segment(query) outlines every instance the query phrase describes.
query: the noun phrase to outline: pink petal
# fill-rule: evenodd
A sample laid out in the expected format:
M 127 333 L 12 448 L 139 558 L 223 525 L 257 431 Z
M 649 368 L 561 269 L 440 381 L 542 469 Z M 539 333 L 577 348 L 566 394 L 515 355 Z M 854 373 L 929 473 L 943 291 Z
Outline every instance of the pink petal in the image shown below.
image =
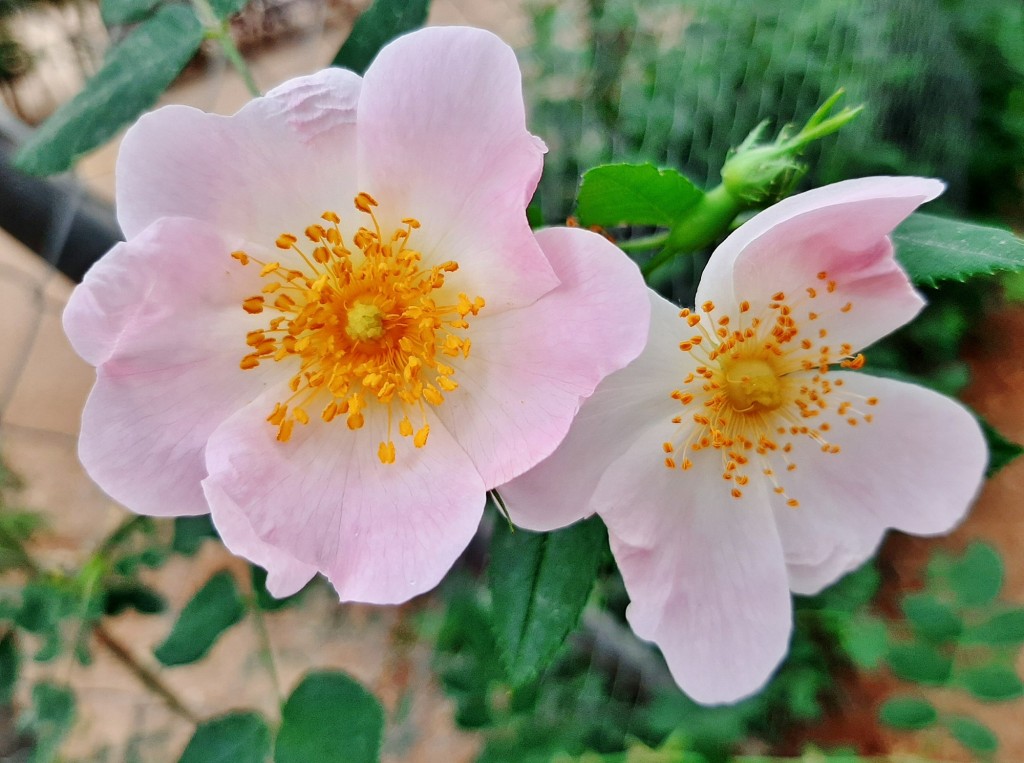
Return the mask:
M 289 231 L 298 235 L 327 208 L 356 217 L 351 201 L 358 191 L 355 172 L 355 109 L 361 80 L 350 72 L 329 68 L 311 76 L 297 78 L 252 101 L 231 117 L 208 114 L 183 106 L 167 106 L 144 116 L 124 135 L 117 166 L 117 205 L 119 221 L 126 236 L 131 238 L 158 218 L 176 216 L 206 221 L 223 230 L 271 247 L 278 234 Z
M 860 564 L 872 554 L 887 527 L 918 535 L 934 535 L 948 532 L 962 520 L 980 488 L 987 459 L 987 447 L 976 419 L 956 401 L 919 386 L 871 376 L 844 372 L 828 375 L 843 379 L 845 393 L 855 400 L 878 397 L 877 406 L 857 405 L 860 410 L 874 414 L 872 423 L 859 422 L 855 427 L 836 422 L 828 433 L 828 441 L 841 447 L 839 455 L 823 454 L 817 444 L 807 438 L 795 440 L 791 459 L 799 468 L 785 476 L 784 487 L 801 505 L 795 510 L 780 506 L 776 512 L 790 570 L 792 591 L 813 594 Z
M 73 294 L 64 313 L 64 327 L 76 349 L 88 360 L 99 364 L 97 382 L 84 409 L 80 442 L 80 458 L 93 479 L 113 497 L 139 513 L 159 515 L 199 514 L 208 511 L 199 483 L 206 474 L 202 455 L 207 437 L 221 421 L 261 392 L 268 376 L 242 372 L 238 361 L 246 354 L 245 333 L 258 326 L 241 308 L 241 301 L 259 288 L 257 273 L 243 270 L 228 254 L 239 244 L 192 220 L 160 220 L 98 262 Z
M 210 504 L 217 507 L 213 515 L 218 533 L 226 546 L 234 553 L 245 558 L 267 570 L 266 588 L 274 597 L 283 598 L 298 593 L 318 572 L 314 566 L 302 563 L 276 546 L 263 542 L 255 533 L 245 514 L 218 485 L 209 483 L 205 486 Z
M 339 419 L 327 425 L 318 420 L 296 428 L 291 440 L 285 444 L 275 440 L 276 430 L 264 420 L 277 398 L 269 395 L 233 416 L 214 432 L 207 447 L 207 465 L 210 475 L 204 483 L 215 521 L 220 525 L 226 512 L 242 511 L 256 536 L 280 555 L 253 559 L 272 567 L 292 559 L 324 572 L 343 599 L 383 604 L 402 602 L 435 586 L 472 538 L 482 514 L 486 490 L 467 456 L 441 425 L 434 421 L 427 446 L 415 450 L 407 440 L 398 443 L 397 463 L 384 466 L 376 454 L 388 424 L 380 408 L 368 409 L 364 428 L 352 432 Z M 244 554 L 249 550 L 242 541 L 235 549 Z
M 455 259 L 460 265 L 460 290 L 486 298 L 490 312 L 530 303 L 557 285 L 557 280 L 529 230 L 524 211 L 539 179 L 544 146 L 526 130 L 520 71 L 512 49 L 483 29 L 429 28 L 401 37 L 384 48 L 367 72 L 359 103 L 359 160 L 361 188 L 379 200 L 382 226 L 390 230 L 406 217 L 414 217 L 423 224 L 411 241 L 431 263 Z
M 471 323 L 472 352 L 469 358 L 452 360 L 460 386 L 435 413 L 471 457 L 488 489 L 504 483 L 548 456 L 565 436 L 583 398 L 589 396 L 604 376 L 625 366 L 641 352 L 647 333 L 651 312 L 646 288 L 635 264 L 602 236 L 578 229 L 556 228 L 539 232 L 536 237 L 562 284 L 530 306 L 489 316 L 486 308 Z
M 649 289 L 647 293 L 651 309 L 650 337 L 641 354 L 634 362 L 604 379 L 590 398 L 584 401 L 564 440 L 550 456 L 522 475 L 500 487 L 499 491 L 515 524 L 532 530 L 547 531 L 568 525 L 594 513 L 591 500 L 598 483 L 608 467 L 635 442 L 644 437 L 647 426 L 664 427 L 678 411 L 678 403 L 670 398 L 672 380 L 682 378 L 689 369 L 686 364 L 690 357 L 678 351 L 678 344 L 683 337 L 685 326 L 678 318 L 679 309 Z M 655 454 L 660 445 L 655 441 Z
M 759 214 L 731 235 L 715 252 L 703 274 L 696 300 L 698 305 L 710 300 L 730 313 L 741 300 L 750 302 L 752 317 L 763 314 L 778 291 L 793 308 L 799 329 L 810 328 L 807 315 L 813 311 L 822 317 L 812 325 L 815 333 L 823 327 L 831 334 L 841 334 L 836 341 L 851 344 L 856 352 L 911 320 L 924 303 L 892 256 L 892 245 L 886 236 L 919 205 L 936 197 L 945 188 L 941 182 L 922 178 L 875 177 L 841 182 L 790 197 Z M 811 299 L 809 289 L 818 295 Z
M 634 447 L 629 454 L 614 465 L 599 487 L 611 545 L 631 601 L 626 616 L 637 635 L 658 644 L 678 685 L 694 699 L 705 704 L 733 702 L 759 691 L 786 654 L 791 628 L 791 605 L 781 545 L 764 490 L 748 490 L 743 499 L 733 499 L 723 489 L 717 471 L 668 471 L 655 453 L 648 459 L 646 449 Z

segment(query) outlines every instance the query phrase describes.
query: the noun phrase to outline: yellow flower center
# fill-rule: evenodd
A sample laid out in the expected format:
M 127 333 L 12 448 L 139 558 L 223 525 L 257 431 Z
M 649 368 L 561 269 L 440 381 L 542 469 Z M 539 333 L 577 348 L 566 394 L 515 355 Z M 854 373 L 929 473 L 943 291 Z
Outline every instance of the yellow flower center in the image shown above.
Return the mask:
M 309 425 L 314 407 L 325 423 L 343 416 L 350 430 L 364 427 L 366 406 L 378 404 L 387 408 L 387 430 L 378 447 L 378 458 L 385 464 L 396 461 L 396 448 L 392 437 L 395 421 L 400 435 L 411 439 L 415 448 L 425 447 L 429 434 L 426 406 L 442 406 L 446 394 L 458 389 L 453 363 L 470 356 L 469 316 L 476 316 L 485 304 L 483 298 L 452 293 L 445 280 L 460 267 L 453 260 L 429 267 L 423 266 L 421 253 L 410 247 L 411 234 L 421 224 L 411 217 L 403 220 L 404 227 L 384 236 L 373 210 L 378 203 L 365 192 L 355 198 L 355 207 L 370 218 L 372 226 L 357 229 L 350 246 L 343 240 L 337 213 L 328 210 L 320 218 L 329 225 L 313 224 L 303 232 L 314 248 L 306 253 L 293 233 L 280 234 L 276 247 L 290 253 L 295 269 L 278 262 L 262 262 L 239 250 L 231 255 L 243 265 L 255 262 L 261 266 L 260 275 L 268 280 L 259 294 L 246 298 L 241 305 L 249 314 L 276 313 L 265 328 L 247 333 L 248 352 L 239 363 L 242 370 L 252 370 L 269 360 L 294 364 L 296 370 L 289 383 L 291 395 L 277 403 L 266 419 L 277 428 L 277 440 L 287 443 L 296 424 Z
M 732 360 L 723 360 L 721 365 L 725 382 L 725 392 L 729 403 L 735 411 L 746 413 L 775 410 L 783 403 L 779 376 L 768 361 L 754 358 L 739 358 Z
M 683 309 L 679 316 L 697 333 L 680 344 L 680 349 L 693 357 L 698 365 L 671 394 L 687 411 L 671 420 L 680 427 L 674 440 L 662 443 L 665 464 L 669 469 L 690 470 L 697 453 L 704 450 L 719 451 L 723 475 L 733 497 L 740 499 L 753 471 L 758 471 L 770 481 L 776 494 L 787 495 L 777 474 L 797 470 L 792 454 L 794 438 L 806 437 L 816 442 L 824 454 L 840 454 L 840 447 L 828 441 L 828 434 L 839 422 L 850 426 L 872 422 L 873 416 L 860 407 L 877 406 L 878 400 L 845 392 L 842 378 L 829 377 L 832 365 L 858 370 L 866 362 L 862 354 L 854 355 L 852 345 L 831 343 L 826 329 L 813 327 L 819 316 L 814 302 L 833 299 L 838 285 L 821 271 L 816 284 L 792 301 L 782 291 L 773 295 L 764 315 L 750 318 L 750 303 L 741 301 L 737 316 L 717 315 L 714 304 L 708 301 L 695 310 Z M 837 310 L 846 314 L 854 308 L 849 301 Z M 800 502 L 787 496 L 787 505 L 796 508 Z

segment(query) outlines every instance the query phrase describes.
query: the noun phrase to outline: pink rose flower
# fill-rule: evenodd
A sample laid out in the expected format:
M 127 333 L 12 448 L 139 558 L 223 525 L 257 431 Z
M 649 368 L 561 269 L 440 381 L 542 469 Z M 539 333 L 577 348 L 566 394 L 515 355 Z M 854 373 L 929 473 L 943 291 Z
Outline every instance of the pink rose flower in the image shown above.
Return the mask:
M 520 72 L 512 50 L 490 33 L 466 28 L 429 28 L 401 38 L 384 48 L 364 77 L 333 68 L 287 82 L 228 118 L 172 106 L 143 117 L 125 136 L 117 168 L 117 209 L 127 241 L 110 251 L 76 288 L 64 315 L 65 330 L 79 354 L 97 367 L 97 381 L 84 412 L 79 456 L 101 488 L 136 512 L 160 516 L 210 513 L 228 548 L 269 569 L 269 589 L 280 597 L 298 591 L 318 570 L 329 578 L 344 601 L 401 602 L 436 585 L 474 535 L 488 490 L 511 479 L 549 455 L 566 433 L 579 405 L 601 379 L 640 354 L 649 321 L 649 306 L 638 270 L 618 249 L 595 233 L 565 228 L 532 233 L 523 212 L 540 176 L 544 145 L 526 130 Z
M 562 445 L 535 469 L 500 489 L 514 521 L 530 529 L 549 530 L 598 512 L 608 527 L 610 542 L 632 601 L 626 614 L 637 635 L 659 645 L 678 684 L 698 702 L 733 702 L 760 689 L 785 654 L 792 627 L 790 592 L 814 594 L 873 555 L 887 527 L 925 536 L 948 531 L 963 517 L 981 482 L 987 450 L 976 419 L 955 401 L 918 386 L 853 372 L 865 363 L 860 350 L 913 319 L 924 303 L 894 259 L 889 233 L 920 204 L 942 193 L 942 183 L 927 179 L 877 177 L 839 183 L 789 198 L 753 218 L 728 238 L 712 255 L 698 288 L 695 310 L 681 310 L 653 293 L 650 341 L 638 361 L 607 378 L 586 402 Z

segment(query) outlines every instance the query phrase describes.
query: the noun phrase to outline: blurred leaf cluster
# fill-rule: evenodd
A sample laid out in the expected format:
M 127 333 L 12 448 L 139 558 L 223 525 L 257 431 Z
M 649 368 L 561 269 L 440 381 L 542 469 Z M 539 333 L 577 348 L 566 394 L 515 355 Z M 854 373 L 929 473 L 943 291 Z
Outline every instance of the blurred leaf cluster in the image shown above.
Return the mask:
M 887 626 L 880 619 L 877 637 L 885 652 L 882 661 L 895 676 L 909 683 L 927 687 L 942 687 L 961 691 L 984 703 L 1011 701 L 1024 696 L 1024 683 L 1014 668 L 1024 642 L 1024 608 L 999 600 L 1004 580 L 1004 563 L 999 553 L 990 545 L 975 541 L 959 556 L 936 551 L 928 563 L 923 591 L 905 594 L 900 601 L 903 620 Z M 902 693 L 887 700 L 880 708 L 880 721 L 892 727 L 905 730 L 944 729 L 971 753 L 991 756 L 998 748 L 998 736 L 981 722 L 965 714 L 940 712 L 926 697 L 915 693 Z M 875 664 L 861 663 L 862 667 L 875 668 Z

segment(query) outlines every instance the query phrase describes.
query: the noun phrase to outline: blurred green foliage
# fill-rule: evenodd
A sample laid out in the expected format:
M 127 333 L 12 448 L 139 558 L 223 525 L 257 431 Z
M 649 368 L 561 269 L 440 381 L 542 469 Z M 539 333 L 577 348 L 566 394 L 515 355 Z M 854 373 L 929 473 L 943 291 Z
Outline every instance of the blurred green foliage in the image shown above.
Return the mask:
M 571 210 L 577 178 L 588 168 L 610 161 L 649 161 L 679 169 L 703 186 L 716 184 L 725 155 L 765 118 L 778 125 L 801 120 L 829 94 L 844 86 L 850 103 L 866 106 L 862 116 L 825 147 L 812 151 L 807 187 L 866 174 L 922 174 L 942 177 L 951 184 L 945 203 L 983 215 L 1021 203 L 1020 175 L 1024 165 L 1024 5 L 1003 0 L 910 0 L 906 2 L 800 0 L 790 3 L 764 3 L 753 0 L 589 0 L 581 5 L 535 0 L 531 5 L 535 39 L 524 55 L 532 127 L 551 147 L 540 192 L 546 220 L 562 220 Z

